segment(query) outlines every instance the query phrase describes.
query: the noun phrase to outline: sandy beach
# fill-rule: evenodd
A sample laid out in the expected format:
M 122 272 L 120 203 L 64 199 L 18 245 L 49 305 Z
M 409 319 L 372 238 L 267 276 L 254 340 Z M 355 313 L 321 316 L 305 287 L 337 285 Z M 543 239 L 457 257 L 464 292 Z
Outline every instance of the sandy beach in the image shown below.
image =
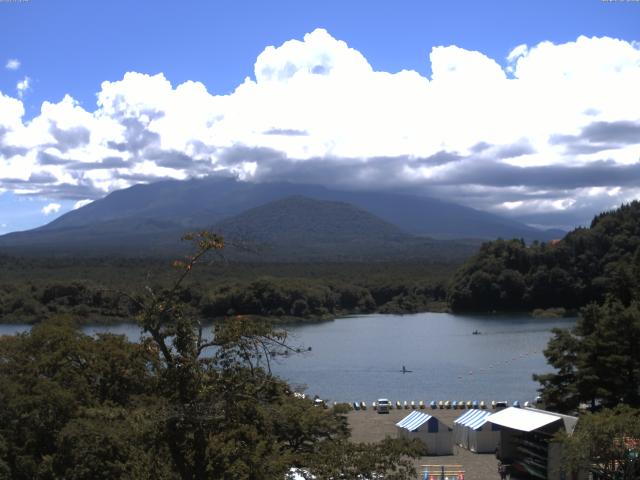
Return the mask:
M 356 442 L 374 442 L 384 439 L 386 435 L 395 438 L 397 433 L 396 423 L 409 414 L 413 410 L 392 410 L 387 414 L 379 414 L 369 406 L 365 411 L 352 411 L 347 415 L 352 432 L 352 440 Z M 420 480 L 423 470 L 422 465 L 461 465 L 465 472 L 465 480 L 490 480 L 499 478 L 497 471 L 498 461 L 493 454 L 476 454 L 454 445 L 454 454 L 445 456 L 427 456 L 417 459 L 416 464 Z M 434 410 L 426 409 L 422 411 L 434 416 L 447 426 L 452 427 L 453 421 L 465 412 L 465 410 L 440 409 Z

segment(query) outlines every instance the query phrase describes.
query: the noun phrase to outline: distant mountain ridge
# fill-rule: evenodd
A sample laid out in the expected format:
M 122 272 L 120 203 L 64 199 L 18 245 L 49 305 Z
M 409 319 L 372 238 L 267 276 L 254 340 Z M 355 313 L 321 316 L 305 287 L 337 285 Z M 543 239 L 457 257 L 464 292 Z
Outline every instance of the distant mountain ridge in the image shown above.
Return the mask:
M 404 240 L 412 237 L 396 226 L 350 204 L 339 202 L 321 201 L 298 195 L 281 199 L 253 208 L 215 224 L 212 228 L 226 237 L 242 240 L 250 239 L 263 243 L 277 242 L 290 244 L 309 243 L 345 242 L 362 239 L 383 241 Z
M 8 251 L 47 250 L 72 254 L 94 252 L 147 252 L 152 254 L 172 252 L 178 248 L 178 239 L 184 231 L 211 227 L 239 236 L 242 231 L 268 243 L 281 242 L 292 244 L 294 237 L 302 244 L 329 242 L 338 247 L 348 233 L 354 239 L 360 235 L 370 242 L 381 240 L 382 231 L 388 236 L 384 242 L 412 243 L 411 236 L 424 236 L 487 239 L 500 237 L 545 240 L 561 236 L 558 232 L 542 231 L 509 219 L 431 198 L 400 194 L 333 190 L 321 186 L 284 183 L 257 184 L 219 177 L 183 181 L 171 180 L 136 186 L 113 192 L 102 199 L 66 214 L 46 225 L 26 232 L 17 232 L 0 237 L 0 249 Z M 279 228 L 289 233 L 286 237 L 274 235 Z M 354 227 L 358 225 L 363 229 L 357 235 Z

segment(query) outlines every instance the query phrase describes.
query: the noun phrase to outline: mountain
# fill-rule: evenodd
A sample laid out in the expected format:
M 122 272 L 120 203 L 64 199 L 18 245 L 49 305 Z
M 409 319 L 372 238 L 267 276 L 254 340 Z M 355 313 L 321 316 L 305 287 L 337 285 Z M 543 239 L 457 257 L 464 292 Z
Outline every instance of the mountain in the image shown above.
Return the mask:
M 131 218 L 158 219 L 189 227 L 216 223 L 225 218 L 278 199 L 298 195 L 316 199 L 349 203 L 373 214 L 412 234 L 457 238 L 523 238 L 527 240 L 547 240 L 561 236 L 567 232 L 557 231 L 543 231 L 504 217 L 428 197 L 393 193 L 331 190 L 321 186 L 285 183 L 268 183 L 258 184 L 222 177 L 211 177 L 184 181 L 171 180 L 136 186 L 113 192 L 104 198 L 62 216 L 38 230 L 51 230 Z
M 236 258 L 255 259 L 256 254 L 269 260 L 284 261 L 300 260 L 309 261 L 369 261 L 419 259 L 423 260 L 434 259 L 459 261 L 469 257 L 479 246 L 479 242 L 429 239 L 408 234 L 396 226 L 350 204 L 342 202 L 323 201 L 300 196 L 291 196 L 259 206 L 217 223 L 212 227 L 213 231 L 220 232 L 229 243 L 232 256 Z M 242 247 L 248 245 L 246 253 Z
M 332 190 L 321 186 L 284 183 L 256 184 L 223 177 L 212 177 L 185 181 L 169 180 L 146 185 L 139 185 L 113 192 L 102 199 L 66 214 L 46 225 L 26 232 L 16 232 L 0 237 L 0 249 L 11 252 L 36 250 L 72 254 L 94 252 L 111 253 L 116 252 L 160 254 L 176 250 L 181 232 L 188 230 L 207 228 L 228 220 L 226 229 L 232 227 L 231 219 L 246 212 L 248 216 L 236 218 L 234 229 L 239 230 L 242 219 L 252 219 L 255 234 L 257 217 L 266 214 L 274 215 L 272 210 L 249 214 L 249 210 L 291 197 L 302 197 L 323 202 L 339 202 L 364 211 L 408 234 L 435 237 L 488 239 L 500 237 L 546 240 L 560 236 L 557 232 L 545 232 L 503 217 L 427 197 L 389 193 Z M 262 229 L 274 228 L 273 222 L 261 221 Z M 304 220 L 309 213 L 296 210 L 298 219 Z M 308 202 L 296 208 L 315 210 Z M 321 212 L 331 210 L 327 204 Z M 345 229 L 344 221 L 340 229 Z
M 226 237 L 245 241 L 250 240 L 258 243 L 281 244 L 340 243 L 366 240 L 371 241 L 401 241 L 413 238 L 396 226 L 352 205 L 342 202 L 321 201 L 302 196 L 291 196 L 251 209 L 217 223 L 213 229 Z

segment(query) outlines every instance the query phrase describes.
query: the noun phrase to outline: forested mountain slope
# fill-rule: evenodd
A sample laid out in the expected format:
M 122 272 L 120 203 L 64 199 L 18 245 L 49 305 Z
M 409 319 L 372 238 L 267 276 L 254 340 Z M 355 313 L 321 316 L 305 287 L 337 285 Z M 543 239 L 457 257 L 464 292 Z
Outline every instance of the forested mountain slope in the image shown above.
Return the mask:
M 602 213 L 594 218 L 589 228 L 579 228 L 571 232 L 558 242 L 526 244 L 518 240 L 501 240 L 485 243 L 477 254 L 469 260 L 457 271 L 451 284 L 448 297 L 450 306 L 454 311 L 466 311 L 521 310 L 555 307 L 577 308 L 591 302 L 602 302 L 609 293 L 628 303 L 637 289 L 640 276 L 640 202 L 634 201 L 615 210 Z

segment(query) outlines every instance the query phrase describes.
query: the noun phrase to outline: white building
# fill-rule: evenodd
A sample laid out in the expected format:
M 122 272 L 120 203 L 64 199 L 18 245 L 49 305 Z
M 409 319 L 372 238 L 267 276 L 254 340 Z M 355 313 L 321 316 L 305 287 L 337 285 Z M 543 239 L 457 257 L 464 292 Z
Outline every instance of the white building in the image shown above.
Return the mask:
M 454 421 L 453 430 L 453 434 L 455 443 L 464 448 L 476 453 L 493 453 L 499 444 L 500 438 L 500 426 L 489 422 L 489 418 L 493 413 L 485 410 L 469 410 Z
M 512 472 L 516 472 L 523 477 L 553 480 L 560 480 L 563 476 L 560 466 L 562 452 L 560 443 L 554 441 L 553 436 L 560 430 L 572 435 L 578 418 L 532 408 L 517 408 L 511 407 L 491 415 L 487 420 L 493 424 L 502 426 L 498 453 L 502 461 L 511 465 Z
M 452 429 L 438 420 L 437 418 L 423 412 L 418 411 L 414 411 L 396 424 L 399 436 L 410 439 L 420 439 L 425 445 L 429 455 L 451 455 L 453 452 L 453 444 Z

